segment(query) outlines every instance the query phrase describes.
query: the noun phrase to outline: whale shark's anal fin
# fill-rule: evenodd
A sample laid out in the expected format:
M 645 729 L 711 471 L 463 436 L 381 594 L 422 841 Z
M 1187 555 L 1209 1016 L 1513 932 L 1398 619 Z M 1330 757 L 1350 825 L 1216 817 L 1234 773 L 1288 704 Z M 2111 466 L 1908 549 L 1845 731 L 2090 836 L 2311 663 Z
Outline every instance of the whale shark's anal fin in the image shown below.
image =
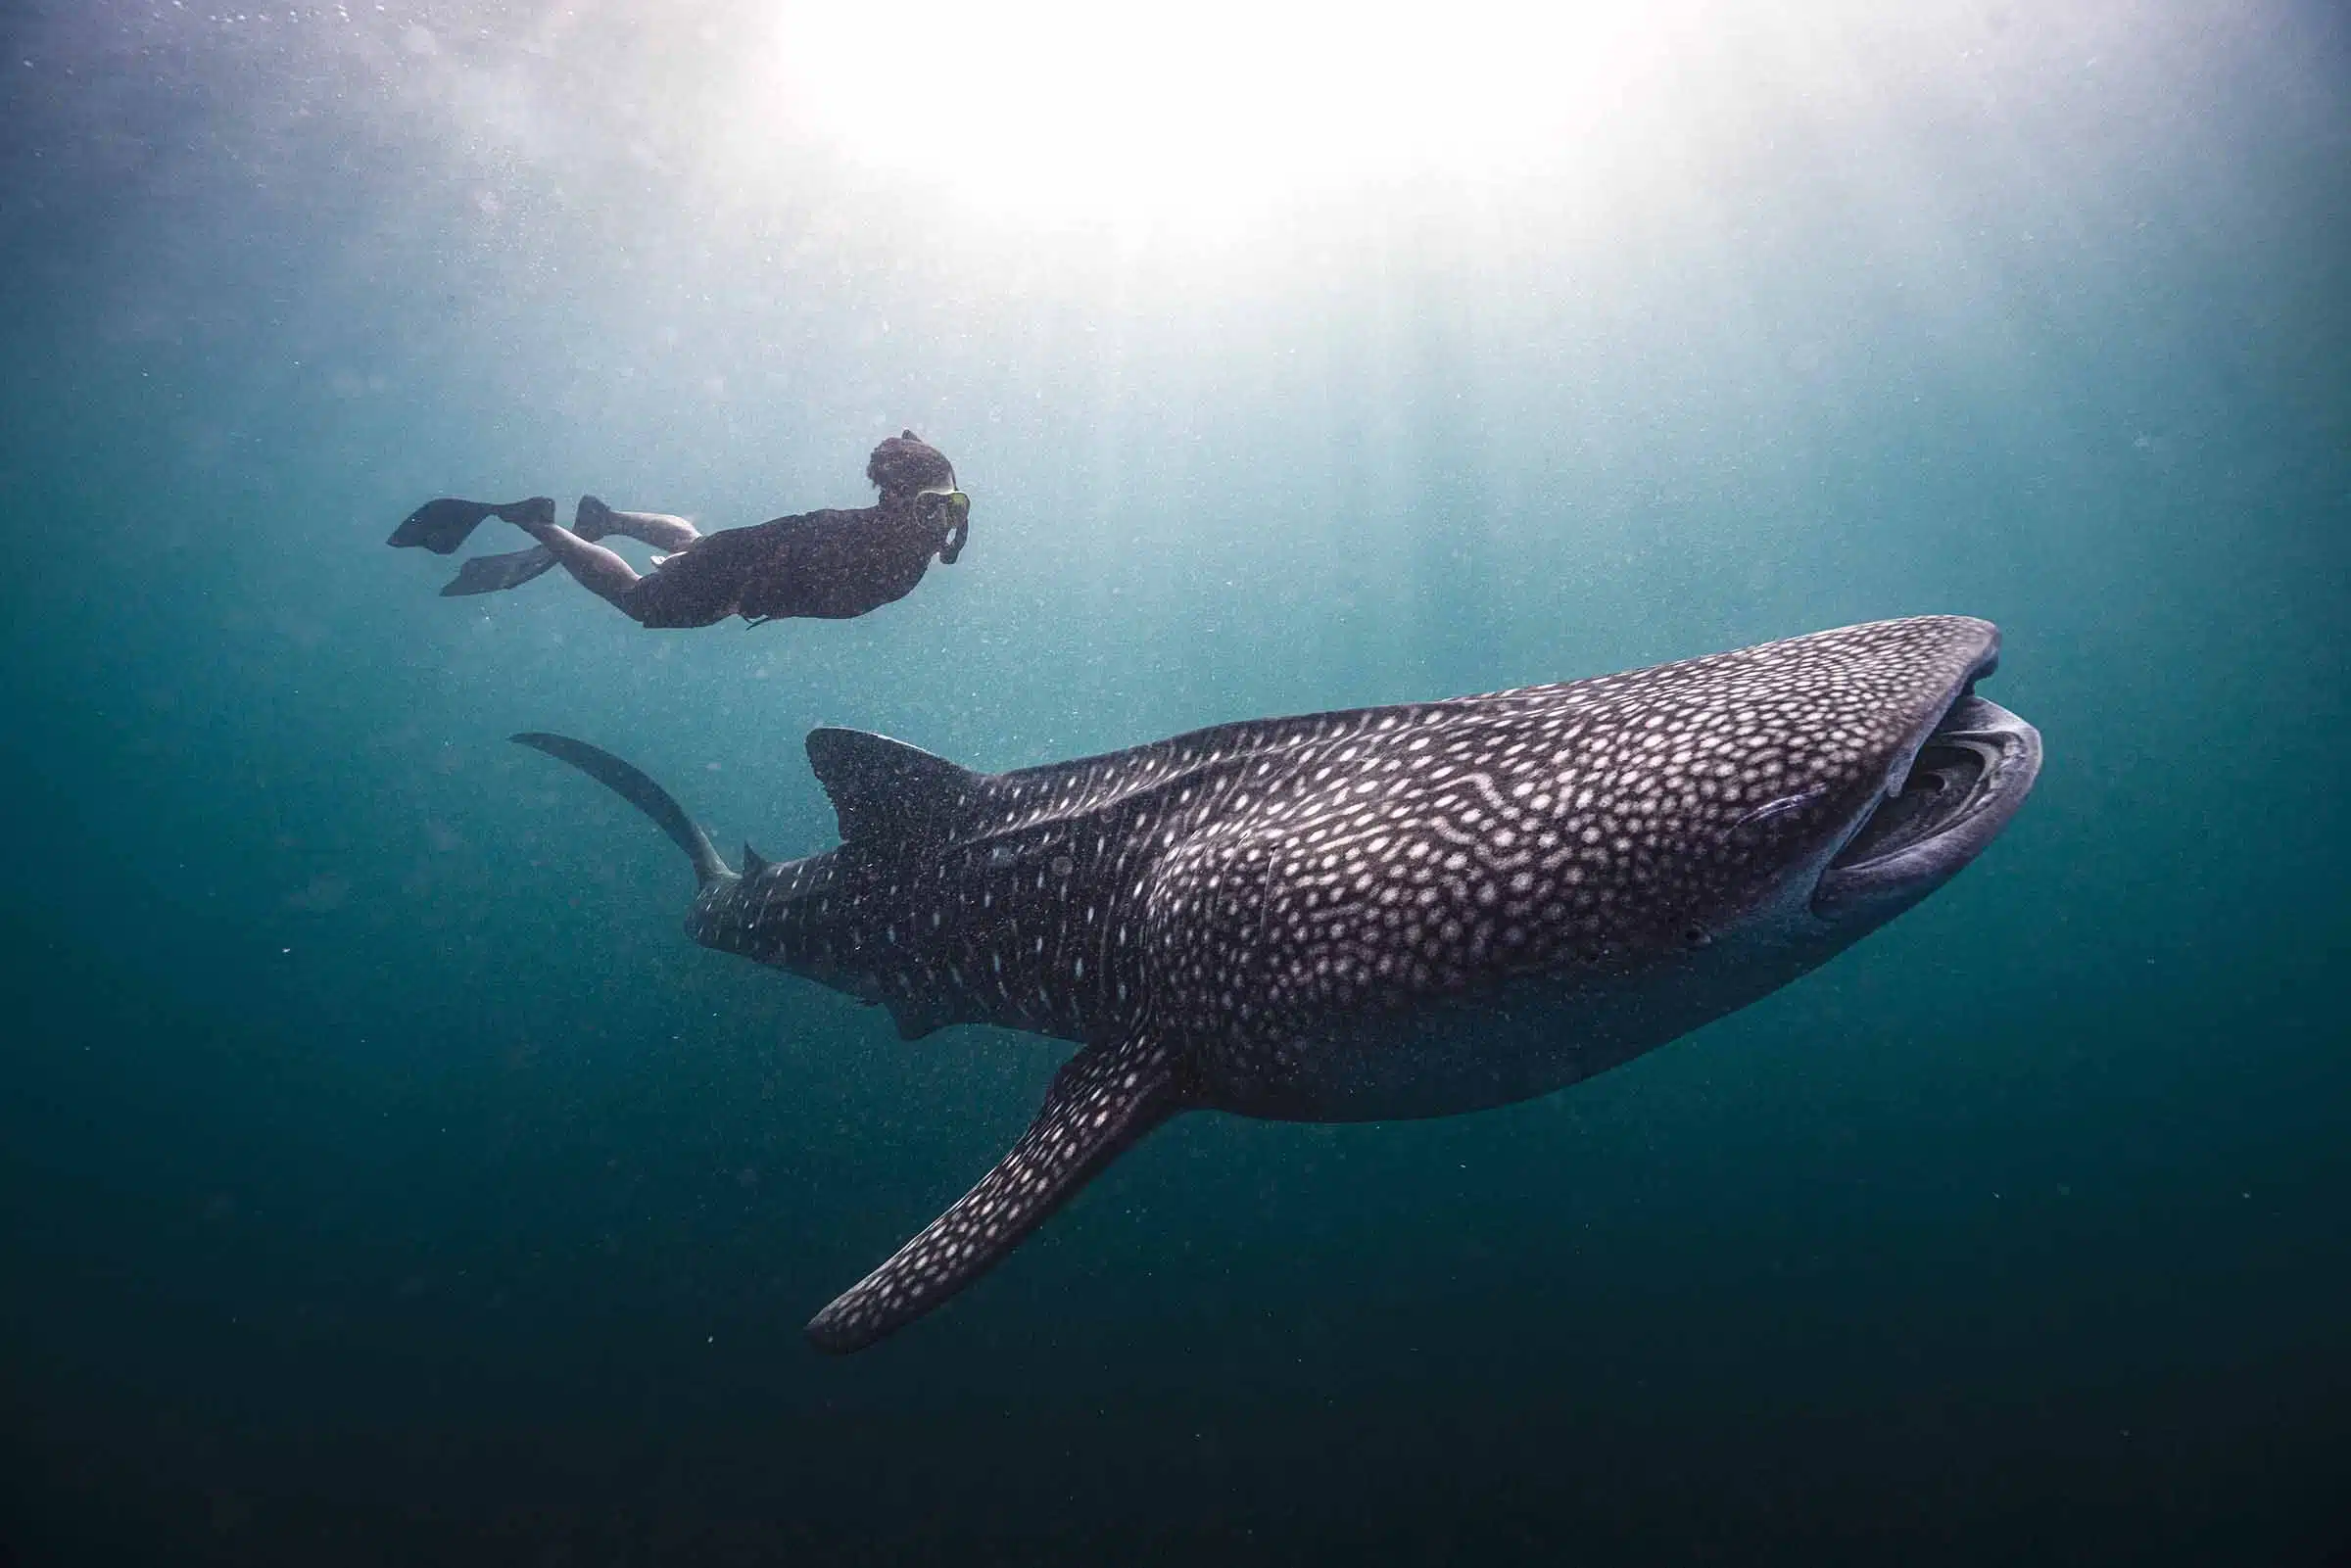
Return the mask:
M 982 776 L 923 749 L 876 734 L 840 728 L 821 728 L 810 733 L 806 744 L 811 766 L 835 806 L 843 843 L 876 843 L 918 836 L 980 787 Z
M 1152 1035 L 1085 1048 L 1058 1072 L 1036 1118 L 1001 1161 L 975 1187 L 873 1272 L 826 1307 L 806 1327 L 817 1348 L 836 1354 L 863 1349 L 936 1307 L 996 1263 L 1114 1158 L 1184 1106 L 1173 1049 Z

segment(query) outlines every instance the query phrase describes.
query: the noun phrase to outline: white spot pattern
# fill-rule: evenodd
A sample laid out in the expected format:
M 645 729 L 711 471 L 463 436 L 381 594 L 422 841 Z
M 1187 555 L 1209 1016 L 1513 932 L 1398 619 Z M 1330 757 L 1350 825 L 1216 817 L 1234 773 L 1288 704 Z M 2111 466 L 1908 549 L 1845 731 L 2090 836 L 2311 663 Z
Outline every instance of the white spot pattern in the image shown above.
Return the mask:
M 1099 1044 L 1074 1060 L 1036 1123 L 994 1173 L 811 1328 L 861 1344 L 916 1314 L 985 1267 L 1127 1140 L 1173 1062 L 1205 1085 L 1283 1080 L 1331 1020 L 1400 1010 L 1531 974 L 1632 969 L 1704 942 L 1881 787 L 1895 752 L 1997 644 L 1986 622 L 1929 617 L 1859 626 L 1624 674 L 1444 701 L 1227 725 L 1127 751 L 997 776 L 967 775 L 951 799 L 930 803 L 921 838 L 858 840 L 711 892 L 689 927 L 696 940 L 792 970 L 890 1008 L 909 1038 L 952 1022 L 987 1022 L 1091 1043 L 1151 1040 L 1145 1085 L 1125 1099 L 1088 1074 L 1097 1052 L 1146 1049 Z
M 980 1183 L 874 1271 L 825 1308 L 808 1326 L 808 1335 L 821 1349 L 841 1354 L 870 1344 L 952 1295 L 1029 1234 L 1105 1164 L 1178 1108 L 1169 1050 L 1148 1037 L 1083 1050 L 1058 1072 L 1039 1114 L 1016 1144 Z

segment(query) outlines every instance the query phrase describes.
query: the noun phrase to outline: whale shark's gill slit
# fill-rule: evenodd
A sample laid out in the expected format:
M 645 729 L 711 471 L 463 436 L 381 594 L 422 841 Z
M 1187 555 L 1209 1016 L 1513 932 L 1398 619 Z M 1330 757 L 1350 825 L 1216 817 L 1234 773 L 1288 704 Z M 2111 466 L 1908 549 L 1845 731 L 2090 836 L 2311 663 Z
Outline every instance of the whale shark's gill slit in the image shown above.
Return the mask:
M 1817 787 L 1798 793 L 1780 797 L 1757 806 L 1737 819 L 1732 826 L 1734 831 L 1757 826 L 1799 809 L 1821 798 L 1828 791 Z M 1574 853 L 1571 848 L 1556 858 L 1563 861 Z M 1545 860 L 1545 869 L 1551 869 L 1551 860 Z

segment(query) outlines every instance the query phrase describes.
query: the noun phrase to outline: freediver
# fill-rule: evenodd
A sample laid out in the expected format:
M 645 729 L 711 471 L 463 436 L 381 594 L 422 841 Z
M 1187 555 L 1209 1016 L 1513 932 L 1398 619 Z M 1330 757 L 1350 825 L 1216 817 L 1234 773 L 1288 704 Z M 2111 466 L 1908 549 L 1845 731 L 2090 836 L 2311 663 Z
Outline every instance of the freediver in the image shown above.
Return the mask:
M 699 628 L 738 614 L 751 624 L 787 617 L 850 619 L 905 596 L 922 579 L 933 556 L 952 565 L 967 542 L 970 505 L 945 455 L 908 431 L 881 442 L 869 458 L 866 475 L 879 492 L 878 504 L 855 509 L 825 509 L 703 535 L 682 516 L 613 509 L 594 496 L 582 496 L 570 531 L 555 523 L 555 502 L 546 496 L 502 505 L 444 497 L 416 508 L 391 535 L 389 545 L 451 554 L 490 516 L 516 525 L 538 542 L 528 550 L 467 559 L 441 594 L 458 596 L 512 589 L 560 564 L 574 579 L 648 629 Z M 599 541 L 618 534 L 666 551 L 643 574 Z

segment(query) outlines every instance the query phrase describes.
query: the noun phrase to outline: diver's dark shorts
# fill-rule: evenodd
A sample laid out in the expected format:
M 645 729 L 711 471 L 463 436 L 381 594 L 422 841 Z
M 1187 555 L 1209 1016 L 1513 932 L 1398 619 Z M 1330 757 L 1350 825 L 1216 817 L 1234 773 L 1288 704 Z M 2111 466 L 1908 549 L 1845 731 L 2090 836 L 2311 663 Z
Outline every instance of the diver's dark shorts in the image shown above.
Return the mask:
M 643 578 L 627 594 L 623 608 L 648 630 L 708 627 L 736 612 L 746 587 L 774 556 L 781 544 L 782 524 L 795 519 L 780 519 L 774 522 L 721 531 L 706 536 Z

